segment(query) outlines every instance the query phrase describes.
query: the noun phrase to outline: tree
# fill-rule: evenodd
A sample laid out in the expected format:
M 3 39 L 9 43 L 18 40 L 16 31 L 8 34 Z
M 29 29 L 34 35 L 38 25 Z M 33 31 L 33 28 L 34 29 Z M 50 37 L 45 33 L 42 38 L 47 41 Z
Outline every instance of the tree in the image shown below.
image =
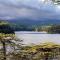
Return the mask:
M 14 35 L 15 35 L 13 30 L 10 26 L 9 23 L 1 21 L 0 24 L 0 40 L 3 46 L 4 56 L 3 60 L 6 60 L 6 44 L 4 43 L 9 42 L 11 42 L 9 41 L 14 39 Z
M 53 3 L 57 5 L 60 5 L 60 0 L 52 0 Z
M 50 29 L 49 30 L 50 33 L 60 33 L 60 25 L 52 25 Z

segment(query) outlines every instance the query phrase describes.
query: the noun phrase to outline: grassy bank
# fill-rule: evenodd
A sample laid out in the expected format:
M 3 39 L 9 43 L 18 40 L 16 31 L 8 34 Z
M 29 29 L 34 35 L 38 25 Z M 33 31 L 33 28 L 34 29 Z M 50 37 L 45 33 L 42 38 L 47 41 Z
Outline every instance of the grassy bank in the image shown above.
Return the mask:
M 47 42 L 49 43 L 45 43 L 38 45 L 25 46 L 21 46 L 20 49 L 21 50 L 14 50 L 16 51 L 12 53 L 7 56 L 8 57 L 10 57 L 10 60 L 48 60 L 53 59 L 51 60 L 56 59 L 58 59 L 56 60 L 60 59 L 60 45 L 54 44 L 55 43 L 51 43 Z M 10 56 L 11 54 L 11 58 Z M 17 51 L 18 51 L 18 52 L 17 53 Z

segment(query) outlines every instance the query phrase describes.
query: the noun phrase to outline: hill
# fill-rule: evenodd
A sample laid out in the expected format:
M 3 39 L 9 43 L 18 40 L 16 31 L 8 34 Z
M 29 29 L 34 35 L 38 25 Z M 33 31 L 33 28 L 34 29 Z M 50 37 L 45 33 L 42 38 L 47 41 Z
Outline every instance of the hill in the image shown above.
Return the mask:
M 55 25 L 56 23 L 56 25 L 59 24 L 60 24 L 60 20 L 49 20 L 51 19 L 45 20 L 37 20 L 27 19 L 21 18 L 23 19 L 19 19 L 7 20 L 10 22 L 17 24 L 24 24 L 29 26 L 36 25 L 51 25 L 51 24 Z

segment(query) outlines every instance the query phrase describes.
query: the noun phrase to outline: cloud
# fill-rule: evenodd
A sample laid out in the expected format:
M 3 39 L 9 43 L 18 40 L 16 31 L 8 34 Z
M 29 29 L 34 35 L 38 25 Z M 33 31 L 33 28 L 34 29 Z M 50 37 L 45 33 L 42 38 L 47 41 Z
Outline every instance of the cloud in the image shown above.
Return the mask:
M 3 19 L 9 19 L 20 18 L 18 17 L 23 18 L 27 18 L 35 20 L 38 20 L 43 19 L 41 20 L 48 19 L 56 19 L 54 18 L 59 19 L 60 19 L 60 16 L 59 18 L 60 14 L 59 7 L 58 9 L 55 5 L 54 6 L 50 0 L 47 1 L 48 0 L 46 0 L 47 2 L 44 1 L 43 3 L 43 0 L 0 0 L 0 18 Z

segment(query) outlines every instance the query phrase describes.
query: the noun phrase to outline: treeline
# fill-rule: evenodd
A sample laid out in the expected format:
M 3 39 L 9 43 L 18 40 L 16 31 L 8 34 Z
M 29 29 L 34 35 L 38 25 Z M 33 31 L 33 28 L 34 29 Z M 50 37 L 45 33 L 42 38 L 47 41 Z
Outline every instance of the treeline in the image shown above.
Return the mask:
M 12 27 L 13 27 L 15 31 L 36 31 L 40 32 L 41 31 L 45 31 L 49 33 L 60 33 L 60 25 L 34 25 L 30 26 L 22 24 L 12 24 L 14 23 L 10 24 L 11 26 Z
M 51 33 L 60 33 L 60 25 L 52 25 L 51 28 L 50 27 L 48 32 Z
M 18 24 L 12 23 L 5 21 L 0 21 L 0 32 L 3 32 L 1 31 L 5 32 L 6 31 L 8 33 L 13 33 L 13 31 L 36 31 L 40 32 L 41 31 L 45 31 L 49 33 L 60 33 L 60 25 L 33 25 L 31 26 L 23 24 Z M 5 24 L 5 25 L 4 26 L 4 24 Z M 9 28 L 9 26 L 10 26 L 10 27 Z
M 49 33 L 60 33 L 60 25 L 49 25 L 43 26 L 45 25 L 41 26 L 42 25 L 38 26 L 40 25 L 36 26 L 38 25 L 33 26 L 35 25 L 30 26 L 22 24 L 17 24 L 9 23 L 10 25 L 14 30 L 15 31 L 36 31 L 37 29 L 38 32 L 43 31 L 45 31 Z
M 32 31 L 34 29 L 32 27 L 28 27 L 27 25 L 22 24 L 18 24 L 12 23 L 5 21 L 0 21 L 0 34 L 2 32 L 6 33 L 4 32 L 9 33 L 15 33 L 12 31 Z
M 34 31 L 34 28 L 31 27 L 23 24 L 12 24 L 11 26 L 13 27 L 15 31 Z

